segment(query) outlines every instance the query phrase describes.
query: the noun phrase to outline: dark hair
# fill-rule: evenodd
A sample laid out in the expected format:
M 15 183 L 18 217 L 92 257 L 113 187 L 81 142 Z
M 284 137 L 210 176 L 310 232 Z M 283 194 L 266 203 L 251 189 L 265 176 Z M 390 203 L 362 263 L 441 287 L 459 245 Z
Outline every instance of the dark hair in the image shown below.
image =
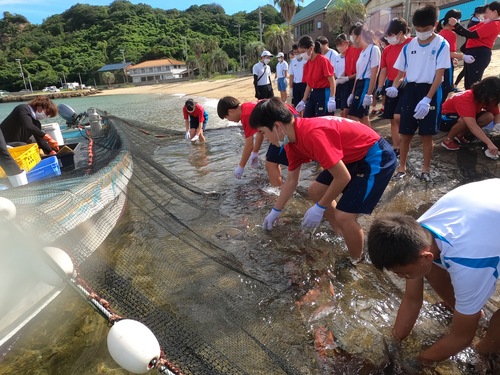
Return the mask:
M 405 266 L 416 262 L 420 256 L 420 251 L 430 246 L 432 242 L 432 237 L 415 219 L 410 216 L 397 213 L 393 213 L 378 217 L 373 223 L 368 234 L 368 252 L 373 265 L 380 270 L 393 268 L 395 266 Z
M 385 35 L 397 35 L 401 32 L 404 32 L 402 33 L 406 35 L 408 26 L 406 21 L 402 18 L 400 17 L 396 17 L 398 18 L 393 18 L 388 25 L 385 31 Z
M 195 103 L 193 99 L 189 99 L 185 102 L 185 106 L 187 110 L 191 112 L 192 111 L 193 111 L 195 107 Z
M 298 49 L 298 45 L 295 43 L 294 45 L 293 43 L 292 50 L 297 50 Z
M 358 22 L 356 23 L 352 26 L 350 27 L 349 31 L 349 35 L 353 33 L 353 30 L 362 25 L 362 24 Z
M 438 16 L 439 12 L 437 7 L 433 5 L 427 5 L 416 10 L 413 16 L 412 22 L 415 27 L 421 27 L 434 26 L 438 20 Z
M 221 119 L 223 119 L 229 114 L 228 110 L 231 109 L 236 109 L 240 105 L 240 101 L 237 99 L 231 96 L 225 96 L 219 100 L 217 107 L 217 111 L 218 115 Z
M 480 6 L 476 7 L 472 16 L 474 16 L 476 14 L 484 14 L 485 10 L 485 6 Z
M 353 35 L 357 36 L 361 35 L 362 38 L 366 43 L 371 44 L 378 44 L 378 42 L 376 41 L 374 33 L 365 26 L 363 25 L 359 25 L 361 26 L 357 26 L 353 31 Z
M 27 104 L 30 106 L 36 111 L 38 106 L 42 107 L 43 110 L 48 117 L 54 117 L 58 114 L 58 110 L 57 107 L 54 102 L 53 102 L 46 96 L 38 96 L 30 102 Z
M 298 43 L 298 47 L 301 48 L 305 48 L 309 49 L 310 47 L 314 46 L 314 52 L 317 54 L 321 54 L 321 46 L 320 42 L 316 40 L 316 41 L 313 42 L 312 38 L 309 36 L 304 36 L 302 37 L 301 37 Z
M 274 127 L 274 123 L 278 121 L 287 124 L 291 122 L 294 116 L 285 103 L 278 97 L 274 97 L 267 100 L 263 100 L 258 103 L 252 111 L 249 120 L 249 124 L 252 129 L 256 129 L 259 127 L 266 127 L 272 131 Z
M 380 40 L 380 44 L 383 42 L 387 48 L 388 44 L 389 46 L 390 44 L 386 38 L 387 37 L 382 37 Z
M 410 34 L 411 35 L 412 30 L 410 26 L 408 26 L 407 29 L 407 34 Z
M 494 1 L 490 3 L 485 6 L 492 11 L 497 11 L 498 15 L 500 15 L 500 2 L 498 1 Z
M 494 77 L 488 77 L 472 85 L 471 89 L 472 89 L 475 101 L 482 104 L 498 106 L 500 103 L 500 78 Z
M 339 34 L 336 39 L 336 45 L 338 45 L 344 43 L 348 41 L 348 36 L 347 38 L 346 34 L 342 33 L 343 34 Z
M 322 45 L 329 45 L 329 40 L 324 36 L 320 36 L 315 40 L 317 41 Z
M 439 22 L 436 28 L 436 31 L 439 32 L 448 24 L 450 18 L 452 17 L 458 20 L 462 17 L 462 14 L 460 10 L 456 9 L 453 9 L 448 11 L 443 19 L 439 21 Z

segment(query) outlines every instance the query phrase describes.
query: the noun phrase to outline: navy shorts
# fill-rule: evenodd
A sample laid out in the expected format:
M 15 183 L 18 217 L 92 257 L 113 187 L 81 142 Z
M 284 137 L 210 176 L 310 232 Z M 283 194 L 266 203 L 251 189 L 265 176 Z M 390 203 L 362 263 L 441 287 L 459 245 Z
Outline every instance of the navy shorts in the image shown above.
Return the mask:
M 438 134 L 439 130 L 441 107 L 441 100 L 442 96 L 441 91 L 441 86 L 439 87 L 431 101 L 430 105 L 430 109 L 427 115 L 422 119 L 416 119 L 413 117 L 415 113 L 415 109 L 418 103 L 426 96 L 432 84 L 408 82 L 398 104 L 398 108 L 401 116 L 399 133 L 405 135 L 414 135 L 417 129 L 419 130 L 419 135 L 433 135 Z
M 364 158 L 359 161 L 347 164 L 346 166 L 351 176 L 351 180 L 344 189 L 342 196 L 336 208 L 343 212 L 354 213 L 371 214 L 381 197 L 385 189 L 392 177 L 397 165 L 397 158 L 392 148 L 386 140 L 381 137 L 368 151 Z M 326 185 L 330 185 L 333 180 L 333 177 L 328 170 L 323 170 L 316 179 L 317 182 Z
M 350 85 L 348 80 L 348 82 L 341 84 L 337 84 L 336 91 L 336 107 L 338 110 L 342 110 L 348 108 L 347 104 L 347 100 L 352 90 L 352 85 Z
M 199 118 L 191 115 L 189 115 L 190 123 L 190 129 L 197 129 L 199 126 Z M 206 111 L 204 111 L 204 118 L 203 127 L 203 131 L 205 131 L 205 128 L 208 121 L 208 115 Z
M 321 117 L 321 116 L 334 115 L 334 113 L 329 113 L 327 110 L 327 104 L 329 100 L 330 96 L 330 88 L 321 88 L 319 89 L 313 89 L 306 103 L 304 114 L 304 118 Z
M 277 83 L 278 81 L 278 91 L 286 91 L 287 89 L 287 79 L 283 77 L 284 78 L 278 78 Z
M 460 117 L 458 113 L 449 113 L 447 114 L 441 114 L 440 119 L 440 121 L 439 130 L 443 132 L 449 132 L 453 126 L 457 123 Z M 476 115 L 476 120 L 477 120 L 486 112 L 482 111 Z
M 293 83 L 293 93 L 292 104 L 295 106 L 303 99 L 304 95 L 307 85 L 304 81 L 300 83 Z
M 453 77 L 453 73 L 454 69 L 453 61 L 451 61 L 451 68 L 447 69 L 444 70 L 444 74 L 443 81 L 441 85 L 442 91 L 442 100 L 441 104 L 442 104 L 446 101 L 449 94 L 450 93 L 454 91 Z
M 272 144 L 270 144 L 269 148 L 266 154 L 266 159 L 267 161 L 288 166 L 288 161 L 286 152 L 284 148 L 282 150 L 280 154 L 281 147 L 276 146 Z
M 364 79 L 362 80 L 357 80 L 356 85 L 354 91 L 354 98 L 351 105 L 349 109 L 349 115 L 361 119 L 369 114 L 370 107 L 363 107 L 362 104 L 365 96 L 368 90 L 370 83 L 370 79 Z
M 398 88 L 398 97 L 392 98 L 386 95 L 385 103 L 384 108 L 384 112 L 382 118 L 387 119 L 394 119 L 394 114 L 400 114 L 398 106 L 398 103 L 404 91 L 406 84 L 404 80 Z M 386 80 L 385 88 L 392 87 L 393 81 Z

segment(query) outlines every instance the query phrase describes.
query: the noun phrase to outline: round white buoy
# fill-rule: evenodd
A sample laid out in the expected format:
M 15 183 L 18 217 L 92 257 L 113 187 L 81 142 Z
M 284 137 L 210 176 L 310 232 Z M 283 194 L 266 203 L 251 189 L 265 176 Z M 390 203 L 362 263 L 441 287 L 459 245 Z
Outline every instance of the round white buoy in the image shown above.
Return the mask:
M 113 359 L 123 368 L 133 373 L 142 374 L 152 369 L 148 366 L 153 359 L 159 359 L 161 350 L 159 343 L 155 336 L 147 326 L 137 321 L 129 319 L 125 319 L 114 324 L 108 333 L 107 340 L 108 349 Z
M 13 202 L 6 198 L 2 197 L 0 197 L 0 222 L 4 220 L 9 220 L 9 221 L 14 219 L 16 215 L 16 208 Z
M 35 257 L 33 265 L 36 273 L 42 281 L 49 285 L 56 286 L 62 285 L 64 282 L 57 272 L 56 272 L 44 261 L 42 257 Z M 69 255 L 61 249 L 53 247 L 44 247 L 43 249 L 55 262 L 67 276 L 71 277 L 75 277 L 74 270 L 74 266 L 72 261 Z

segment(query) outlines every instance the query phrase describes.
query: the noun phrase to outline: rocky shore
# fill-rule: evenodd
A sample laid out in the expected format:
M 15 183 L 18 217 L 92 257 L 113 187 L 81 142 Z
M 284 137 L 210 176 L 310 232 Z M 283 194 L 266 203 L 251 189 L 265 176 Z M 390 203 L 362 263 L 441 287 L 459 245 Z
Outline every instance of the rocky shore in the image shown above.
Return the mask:
M 31 94 L 31 93 L 23 95 L 11 95 L 0 97 L 0 103 L 19 102 L 24 102 L 33 100 L 36 97 L 40 95 L 48 96 L 51 99 L 61 99 L 79 97 L 88 96 L 97 94 L 102 92 L 100 90 L 92 89 L 86 90 L 80 90 L 60 92 L 50 93 L 44 93 L 46 92 L 41 93 Z

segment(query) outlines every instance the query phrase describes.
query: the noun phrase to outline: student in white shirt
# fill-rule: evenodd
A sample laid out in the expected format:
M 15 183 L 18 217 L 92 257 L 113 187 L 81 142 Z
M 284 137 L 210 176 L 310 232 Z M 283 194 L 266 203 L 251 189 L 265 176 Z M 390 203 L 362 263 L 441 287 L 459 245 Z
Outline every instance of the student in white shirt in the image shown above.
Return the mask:
M 254 79 L 255 95 L 257 99 L 265 99 L 274 97 L 274 94 L 271 82 L 271 70 L 269 65 L 270 59 L 273 55 L 268 51 L 263 51 L 261 55 L 261 60 L 253 66 L 253 75 Z
M 288 67 L 288 63 L 285 61 L 283 52 L 279 52 L 277 56 L 278 60 L 278 64 L 276 66 L 275 82 L 277 78 L 278 88 L 282 101 L 286 103 L 287 97 L 287 83 Z
M 329 48 L 329 41 L 326 37 L 322 36 L 321 36 L 316 39 L 321 45 L 321 54 L 325 56 L 331 62 L 333 67 L 336 58 L 339 54 L 338 52 L 333 49 Z
M 295 108 L 297 104 L 301 101 L 304 95 L 308 83 L 303 82 L 303 72 L 304 66 L 307 62 L 307 60 L 303 59 L 300 54 L 298 50 L 298 45 L 294 43 L 293 48 L 295 58 L 290 62 L 289 73 L 289 83 L 290 91 L 289 93 L 292 98 L 292 106 Z M 302 110 L 301 117 L 303 113 Z
M 417 37 L 404 46 L 394 66 L 399 72 L 391 87 L 386 89 L 386 96 L 393 98 L 398 96 L 398 89 L 405 75 L 406 86 L 398 103 L 398 108 L 400 115 L 400 127 L 399 132 L 401 136 L 400 155 L 400 165 L 397 173 L 394 178 L 398 180 L 403 178 L 406 174 L 406 163 L 411 141 L 418 127 L 423 147 L 424 161 L 420 181 L 425 182 L 431 182 L 430 167 L 433 150 L 433 135 L 438 134 L 439 128 L 442 96 L 441 85 L 445 69 L 451 68 L 450 51 L 450 46 L 444 38 L 434 32 L 438 19 L 438 9 L 433 5 L 429 5 L 416 10 L 413 16 L 413 24 L 416 30 Z
M 339 34 L 336 40 L 336 44 L 337 48 L 340 53 L 335 59 L 334 66 L 334 72 L 335 74 L 337 87 L 336 88 L 336 99 L 337 107 L 340 111 L 340 116 L 346 118 L 347 118 L 349 109 L 347 105 L 347 99 L 349 96 L 349 78 L 345 74 L 345 52 L 349 46 L 349 42 L 345 34 Z

